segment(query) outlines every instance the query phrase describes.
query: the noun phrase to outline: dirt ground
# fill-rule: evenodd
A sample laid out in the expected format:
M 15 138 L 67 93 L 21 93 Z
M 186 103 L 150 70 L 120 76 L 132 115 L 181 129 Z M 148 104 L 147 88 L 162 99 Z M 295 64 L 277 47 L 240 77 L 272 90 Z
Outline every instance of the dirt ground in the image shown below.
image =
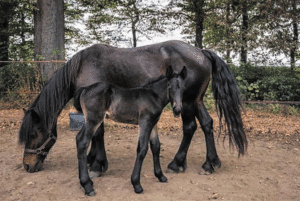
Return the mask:
M 222 138 L 217 145 L 218 154 L 222 162 L 222 167 L 218 169 L 211 175 L 199 175 L 198 173 L 205 160 L 206 150 L 204 136 L 199 126 L 192 141 L 187 158 L 188 168 L 184 173 L 164 173 L 168 179 L 168 183 L 160 183 L 153 174 L 152 155 L 150 149 L 142 167 L 141 182 L 145 192 L 135 195 L 130 179 L 136 155 L 137 139 L 137 127 L 123 124 L 116 124 L 110 121 L 106 121 L 105 132 L 105 141 L 109 165 L 108 171 L 100 177 L 93 179 L 96 193 L 95 197 L 87 197 L 79 184 L 75 138 L 77 132 L 69 130 L 68 114 L 73 109 L 63 110 L 59 118 L 58 133 L 58 140 L 46 160 L 42 171 L 34 173 L 27 173 L 22 166 L 23 149 L 17 143 L 18 132 L 23 114 L 22 110 L 0 110 L 0 175 L 1 181 L 0 200 L 92 200 L 213 200 L 300 200 L 300 120 L 300 116 L 290 116 L 248 111 L 247 115 L 243 117 L 249 140 L 248 155 L 238 158 L 236 150 L 232 151 L 228 148 L 228 139 L 223 145 Z M 182 138 L 181 119 L 174 119 L 169 111 L 163 113 L 158 126 L 161 143 L 161 162 L 163 171 L 167 170 L 167 165 L 173 158 L 178 148 Z M 216 114 L 212 114 L 215 123 L 216 133 L 218 125 Z

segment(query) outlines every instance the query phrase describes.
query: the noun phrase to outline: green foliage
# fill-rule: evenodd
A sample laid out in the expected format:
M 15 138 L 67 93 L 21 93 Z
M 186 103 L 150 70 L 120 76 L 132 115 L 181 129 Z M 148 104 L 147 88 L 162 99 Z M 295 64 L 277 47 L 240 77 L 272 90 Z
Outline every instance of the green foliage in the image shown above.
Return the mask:
M 170 103 L 169 103 L 165 106 L 164 111 L 172 111 L 172 107 Z
M 215 103 L 214 98 L 212 92 L 211 82 L 210 82 L 206 92 L 205 94 L 204 103 L 207 109 L 207 110 L 211 111 L 215 111 Z
M 289 101 L 300 101 L 300 87 L 299 71 L 293 71 L 289 68 L 283 67 L 258 67 L 248 64 L 244 64 L 238 67 L 232 65 L 231 68 L 236 79 L 237 84 L 244 100 L 266 100 Z
M 84 5 L 89 5 L 89 12 L 93 14 L 89 16 L 87 25 L 90 36 L 92 40 L 117 46 L 120 42 L 126 44 L 126 46 L 136 46 L 139 37 L 143 36 L 149 39 L 153 38 L 151 37 L 154 33 L 164 33 L 165 29 L 162 27 L 165 20 L 161 14 L 164 9 L 157 11 L 157 5 L 153 4 L 150 6 L 146 4 L 142 1 L 130 0 L 116 0 L 112 1 L 102 0 L 98 0 L 89 2 L 84 0 Z M 127 36 L 131 31 L 132 33 L 132 37 Z
M 259 84 L 260 94 L 259 96 L 264 100 L 268 100 L 289 101 L 300 101 L 300 87 L 299 89 L 300 83 L 300 79 L 278 75 L 280 76 L 272 77 L 265 77 Z
M 268 110 L 273 113 L 276 114 L 278 114 L 279 113 L 281 108 L 279 104 L 270 104 L 268 105 L 267 106 Z
M 30 64 L 23 63 L 20 63 L 16 64 L 12 64 L 4 66 L 0 69 L 0 92 L 9 92 L 11 91 L 23 93 L 22 92 L 36 91 L 39 87 L 40 85 L 39 78 L 39 72 L 34 65 Z

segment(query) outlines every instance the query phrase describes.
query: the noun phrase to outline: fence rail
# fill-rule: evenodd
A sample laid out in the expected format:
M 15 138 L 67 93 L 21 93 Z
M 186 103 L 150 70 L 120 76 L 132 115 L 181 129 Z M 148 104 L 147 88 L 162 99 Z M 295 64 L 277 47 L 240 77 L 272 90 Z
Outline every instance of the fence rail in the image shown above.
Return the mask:
M 300 105 L 300 101 L 242 101 L 243 103 L 256 104 L 280 104 L 295 105 Z
M 0 63 L 64 63 L 68 60 L 50 60 L 48 61 L 0 61 Z

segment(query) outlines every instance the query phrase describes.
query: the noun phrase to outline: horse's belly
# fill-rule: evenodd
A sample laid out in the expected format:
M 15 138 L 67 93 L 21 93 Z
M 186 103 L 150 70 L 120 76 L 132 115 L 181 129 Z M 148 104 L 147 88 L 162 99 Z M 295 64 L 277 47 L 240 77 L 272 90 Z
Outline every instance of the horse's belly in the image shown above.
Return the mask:
M 110 107 L 106 112 L 106 118 L 110 119 L 116 122 L 131 124 L 138 124 L 138 111 L 130 106 L 126 107 L 124 104 L 124 106 L 114 107 Z

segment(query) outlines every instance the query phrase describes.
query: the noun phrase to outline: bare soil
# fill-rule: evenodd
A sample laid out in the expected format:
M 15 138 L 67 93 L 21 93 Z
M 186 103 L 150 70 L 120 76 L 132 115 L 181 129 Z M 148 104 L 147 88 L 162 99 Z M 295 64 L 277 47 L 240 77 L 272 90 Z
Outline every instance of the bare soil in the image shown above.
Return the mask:
M 300 200 L 300 135 L 300 116 L 287 116 L 280 114 L 276 115 L 267 113 L 249 111 L 243 117 L 249 140 L 248 155 L 238 158 L 235 150 L 231 150 L 228 146 L 228 139 L 223 143 L 222 137 L 218 140 L 217 147 L 218 154 L 222 162 L 222 167 L 218 169 L 212 175 L 199 175 L 198 173 L 205 160 L 206 149 L 204 135 L 199 125 L 194 137 L 187 157 L 188 169 L 183 173 L 164 173 L 168 179 L 168 183 L 160 183 L 153 174 L 152 156 L 150 149 L 142 167 L 141 182 L 145 192 L 136 195 L 130 182 L 130 178 L 136 155 L 138 127 L 122 124 L 117 124 L 111 121 L 106 121 L 105 132 L 105 141 L 109 165 L 108 171 L 101 176 L 93 179 L 96 193 L 95 197 L 87 197 L 79 184 L 75 137 L 77 132 L 69 130 L 68 114 L 73 110 L 69 109 L 63 111 L 59 118 L 58 129 L 58 140 L 46 160 L 42 171 L 34 173 L 27 173 L 22 165 L 23 148 L 17 144 L 18 133 L 23 115 L 23 110 L 0 110 L 0 175 L 1 181 L 0 200 L 108 200 L 215 200 Z M 162 144 L 161 153 L 161 162 L 163 170 L 166 171 L 168 163 L 172 160 L 179 146 L 182 137 L 181 120 L 173 117 L 171 112 L 165 111 L 162 116 L 158 126 L 160 138 Z M 218 132 L 218 122 L 216 114 L 212 114 L 215 123 L 215 132 Z

